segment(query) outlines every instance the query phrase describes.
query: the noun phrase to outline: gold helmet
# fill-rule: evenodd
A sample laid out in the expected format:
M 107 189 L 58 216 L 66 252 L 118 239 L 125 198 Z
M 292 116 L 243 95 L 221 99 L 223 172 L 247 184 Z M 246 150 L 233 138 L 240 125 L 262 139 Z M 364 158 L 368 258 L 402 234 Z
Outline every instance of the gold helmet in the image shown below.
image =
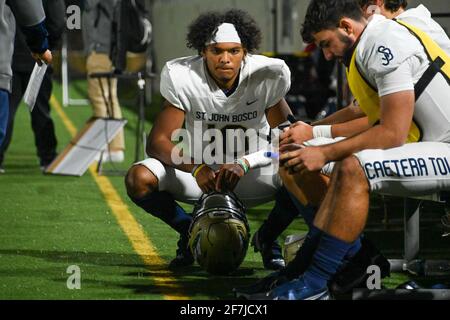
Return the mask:
M 202 268 L 211 274 L 218 275 L 226 275 L 236 270 L 245 258 L 249 242 L 249 228 L 245 213 L 245 208 L 233 192 L 224 193 L 214 192 L 202 196 L 194 207 L 194 216 L 189 231 L 189 247 L 195 259 Z

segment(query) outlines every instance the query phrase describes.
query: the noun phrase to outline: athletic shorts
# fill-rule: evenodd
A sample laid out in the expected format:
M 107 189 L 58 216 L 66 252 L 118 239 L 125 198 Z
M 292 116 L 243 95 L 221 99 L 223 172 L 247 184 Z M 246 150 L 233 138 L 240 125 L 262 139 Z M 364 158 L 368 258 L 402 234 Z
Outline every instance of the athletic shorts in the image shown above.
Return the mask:
M 450 190 L 450 143 L 440 142 L 419 142 L 406 144 L 400 147 L 382 150 L 380 149 L 364 150 L 355 154 L 363 169 L 370 186 L 371 192 L 396 196 L 411 196 L 430 195 L 445 190 Z M 307 145 L 320 145 L 332 143 L 342 139 L 333 139 L 321 138 L 311 140 L 305 143 Z M 329 163 L 322 169 L 322 173 L 330 175 L 334 167 L 334 163 Z
M 158 190 L 168 192 L 174 196 L 175 200 L 186 203 L 193 204 L 201 197 L 202 192 L 193 176 L 189 173 L 165 165 L 158 160 L 153 158 L 148 158 L 144 160 L 136 163 L 133 165 L 142 165 L 149 169 L 158 179 Z M 234 191 L 237 196 L 244 204 L 248 208 L 274 200 L 275 193 L 283 185 L 276 166 L 272 169 L 268 167 L 252 169 L 240 179 Z M 218 168 L 212 166 L 211 167 L 216 170 Z

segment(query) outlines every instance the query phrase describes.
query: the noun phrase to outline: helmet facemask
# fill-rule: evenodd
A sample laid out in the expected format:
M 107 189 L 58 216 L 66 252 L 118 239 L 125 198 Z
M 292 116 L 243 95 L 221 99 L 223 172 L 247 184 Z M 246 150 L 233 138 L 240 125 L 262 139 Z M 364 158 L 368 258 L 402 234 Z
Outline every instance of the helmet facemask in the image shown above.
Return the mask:
M 229 274 L 238 269 L 245 257 L 248 248 L 249 240 L 249 228 L 245 213 L 245 209 L 243 205 L 233 193 L 224 193 L 214 192 L 202 196 L 194 208 L 194 215 L 189 232 L 189 247 L 195 259 L 200 266 L 209 273 L 216 275 L 224 275 Z

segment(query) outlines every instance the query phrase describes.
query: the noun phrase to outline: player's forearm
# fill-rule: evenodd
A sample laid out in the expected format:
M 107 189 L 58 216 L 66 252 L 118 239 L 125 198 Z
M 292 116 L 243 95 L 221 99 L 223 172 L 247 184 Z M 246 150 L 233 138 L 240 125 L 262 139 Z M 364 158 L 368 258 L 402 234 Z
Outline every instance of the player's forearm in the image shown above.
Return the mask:
M 368 117 L 364 117 L 360 118 L 343 123 L 337 124 L 332 125 L 331 129 L 332 135 L 333 138 L 338 137 L 351 137 L 355 135 L 363 132 L 369 129 L 371 126 L 368 121 Z
M 313 123 L 311 124 L 315 126 L 318 125 L 329 125 L 341 123 L 364 117 L 365 115 L 359 107 L 352 104 L 350 104 L 350 105 L 340 110 L 321 120 L 320 120 Z
M 368 149 L 387 149 L 401 146 L 406 140 L 403 135 L 393 128 L 386 128 L 386 126 L 380 125 L 376 125 L 358 135 L 340 141 L 336 143 L 323 146 L 324 152 L 328 162 L 335 161 L 339 161 L 357 152 Z

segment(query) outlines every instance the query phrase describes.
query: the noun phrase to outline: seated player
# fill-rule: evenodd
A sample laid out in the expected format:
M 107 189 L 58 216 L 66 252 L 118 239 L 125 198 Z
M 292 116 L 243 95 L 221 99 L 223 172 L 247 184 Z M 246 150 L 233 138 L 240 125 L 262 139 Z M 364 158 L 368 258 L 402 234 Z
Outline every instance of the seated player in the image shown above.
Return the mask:
M 450 57 L 427 33 L 411 24 L 401 20 L 393 21 L 377 15 L 368 22 L 363 16 L 358 4 L 350 0 L 313 0 L 308 9 L 302 33 L 304 40 L 318 44 L 328 59 L 338 58 L 346 65 L 350 88 L 371 127 L 346 139 L 327 144 L 301 146 L 294 144 L 283 147 L 280 161 L 295 175 L 322 170 L 326 164 L 334 164 L 329 187 L 314 220 L 314 224 L 321 236 L 309 266 L 299 278 L 275 288 L 269 295 L 272 299 L 324 299 L 329 297 L 327 283 L 342 265 L 343 259 L 363 231 L 367 217 L 371 192 L 403 196 L 423 195 L 450 189 L 450 147 L 450 110 L 447 103 L 450 97 L 449 74 Z
M 312 139 L 316 144 L 320 144 L 321 140 L 331 142 L 329 138 L 342 137 L 348 137 L 364 131 L 371 127 L 367 116 L 357 103 L 352 103 L 351 105 L 324 119 L 309 125 L 300 121 L 291 126 L 280 135 L 280 145 L 292 143 L 301 144 Z M 432 19 L 429 11 L 422 5 L 405 11 L 407 0 L 358 0 L 366 18 L 370 18 L 375 12 L 379 13 L 390 19 L 395 18 L 413 25 L 423 30 L 450 56 L 450 40 L 441 26 Z M 367 239 L 363 238 L 361 242 L 362 247 L 355 256 L 348 264 L 342 266 L 339 272 L 333 278 L 330 285 L 335 292 L 346 291 L 359 283 L 364 285 L 367 275 L 365 271 L 368 265 L 376 264 L 380 266 L 382 271 L 382 276 L 389 275 L 389 266 L 387 261 Z M 319 240 L 321 232 L 314 232 L 314 226 L 307 238 L 306 243 L 299 252 L 294 261 L 279 273 L 270 275 L 253 286 L 241 289 L 245 293 L 254 293 L 258 291 L 267 291 L 277 283 L 296 278 L 304 272 L 309 264 L 312 257 L 312 251 Z M 291 177 L 287 175 L 283 177 L 283 181 L 290 191 L 296 194 L 297 199 L 301 199 L 296 190 L 296 183 L 287 182 L 295 179 L 297 184 L 308 183 L 309 178 L 301 177 L 297 174 Z M 324 194 L 318 194 L 314 198 L 323 198 Z M 329 173 L 332 167 L 330 166 L 326 169 Z

